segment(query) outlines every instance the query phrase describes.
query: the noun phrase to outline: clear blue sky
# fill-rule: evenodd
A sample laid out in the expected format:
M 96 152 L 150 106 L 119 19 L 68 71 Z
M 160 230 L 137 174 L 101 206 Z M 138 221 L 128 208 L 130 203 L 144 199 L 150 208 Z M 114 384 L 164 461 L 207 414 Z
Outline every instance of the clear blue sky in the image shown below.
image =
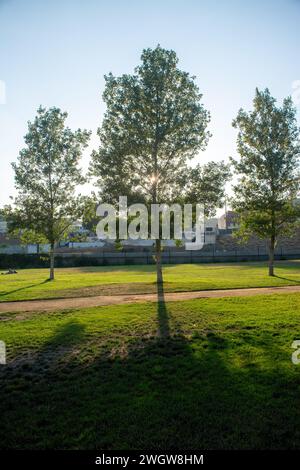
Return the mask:
M 206 151 L 198 156 L 202 161 L 226 159 L 230 155 L 235 155 L 235 132 L 230 125 L 240 107 L 250 108 L 256 85 L 260 88 L 269 87 L 272 94 L 280 101 L 286 96 L 292 94 L 292 83 L 300 79 L 300 0 L 206 0 L 85 0 L 0 0 L 0 80 L 6 84 L 6 103 L 0 105 L 0 206 L 8 201 L 8 196 L 13 193 L 13 174 L 9 163 L 15 160 L 22 146 L 28 120 L 32 120 L 39 105 L 56 106 L 69 112 L 68 124 L 73 128 L 84 127 L 93 131 L 90 150 L 98 145 L 96 130 L 100 123 L 104 109 L 101 97 L 104 84 L 103 75 L 111 71 L 115 75 L 131 72 L 138 63 L 142 48 L 155 47 L 159 42 L 162 47 L 175 49 L 179 57 L 181 68 L 197 76 L 197 81 L 203 95 L 203 102 L 212 114 L 211 129 L 213 136 Z M 83 161 L 87 167 L 88 151 Z

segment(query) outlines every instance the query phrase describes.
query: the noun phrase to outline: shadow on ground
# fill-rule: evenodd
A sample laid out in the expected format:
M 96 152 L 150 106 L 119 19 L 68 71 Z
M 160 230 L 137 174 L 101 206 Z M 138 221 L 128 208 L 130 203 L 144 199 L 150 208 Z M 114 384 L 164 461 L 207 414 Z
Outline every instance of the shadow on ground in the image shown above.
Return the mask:
M 263 351 L 271 365 L 264 369 L 250 360 L 238 365 L 232 360 L 232 346 L 225 335 L 215 331 L 195 332 L 190 337 L 177 328 L 172 328 L 162 289 L 158 294 L 157 314 L 158 334 L 154 337 L 136 337 L 118 350 L 113 343 L 101 348 L 97 342 L 90 341 L 89 334 L 80 323 L 72 321 L 57 331 L 45 347 L 29 360 L 13 364 L 0 371 L 1 386 L 1 448 L 20 449 L 154 449 L 159 450 L 236 448 L 300 448 L 300 406 L 299 382 L 294 382 L 272 361 L 278 352 L 269 333 L 264 331 L 254 345 Z M 237 340 L 251 345 L 252 338 L 247 330 Z
M 275 274 L 274 277 L 279 279 L 284 280 L 295 283 L 297 285 L 299 284 L 299 280 L 297 280 L 289 278 L 283 276 L 279 276 Z
M 2 293 L 0 293 L 0 297 L 4 297 L 15 293 L 18 292 L 22 291 L 39 286 L 40 286 L 49 282 L 52 282 L 48 279 L 45 280 L 41 282 L 29 285 L 16 289 L 12 290 Z

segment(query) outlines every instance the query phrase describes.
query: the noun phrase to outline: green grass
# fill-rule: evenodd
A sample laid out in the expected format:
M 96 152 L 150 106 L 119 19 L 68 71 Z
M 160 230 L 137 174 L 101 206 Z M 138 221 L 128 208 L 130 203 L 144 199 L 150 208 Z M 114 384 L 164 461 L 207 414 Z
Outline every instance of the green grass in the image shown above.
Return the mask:
M 280 448 L 300 448 L 300 367 L 291 363 L 291 341 L 300 338 L 300 294 L 280 294 L 247 298 L 206 299 L 181 302 L 132 304 L 62 312 L 0 315 L 0 339 L 6 341 L 9 364 L 0 367 L 1 448 L 26 449 L 62 448 L 67 449 L 150 449 Z
M 52 282 L 47 282 L 48 270 L 43 269 L 21 270 L 15 275 L 0 276 L 0 301 L 10 301 L 43 298 L 88 296 L 93 295 L 155 292 L 155 266 L 110 267 L 93 267 L 62 269 L 56 269 L 56 280 Z M 170 265 L 164 267 L 165 292 L 188 291 L 208 289 L 218 289 L 256 287 L 261 286 L 276 286 L 300 284 L 300 261 L 277 262 L 276 272 L 277 276 L 273 278 L 268 277 L 266 263 L 214 264 L 196 264 Z

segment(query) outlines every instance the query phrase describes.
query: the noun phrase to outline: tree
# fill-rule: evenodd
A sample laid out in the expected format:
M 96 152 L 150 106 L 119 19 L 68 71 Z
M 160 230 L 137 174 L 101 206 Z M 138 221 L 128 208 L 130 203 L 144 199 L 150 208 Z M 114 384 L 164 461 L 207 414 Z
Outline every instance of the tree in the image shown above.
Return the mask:
M 79 164 L 83 149 L 87 146 L 90 134 L 88 131 L 79 129 L 74 132 L 64 125 L 68 114 L 55 107 L 48 109 L 40 107 L 34 121 L 28 123 L 28 132 L 25 138 L 26 147 L 19 154 L 18 161 L 12 164 L 15 174 L 15 184 L 18 194 L 14 202 L 14 208 L 8 209 L 9 218 L 15 226 L 29 230 L 44 237 L 50 245 L 50 280 L 54 279 L 54 254 L 55 245 L 74 221 L 81 215 L 82 208 L 81 197 L 75 195 L 75 191 L 80 184 L 84 183 L 85 179 L 82 175 Z
M 99 151 L 92 153 L 91 172 L 97 179 L 97 183 L 101 190 L 101 199 L 108 201 L 117 201 L 120 195 L 128 197 L 128 202 L 142 202 L 148 205 L 173 202 L 179 199 L 184 191 L 182 174 L 188 171 L 187 163 L 200 150 L 205 148 L 210 134 L 206 131 L 209 120 L 209 114 L 201 103 L 201 95 L 193 77 L 177 68 L 178 60 L 175 52 L 157 46 L 154 50 L 150 49 L 144 50 L 141 57 L 141 65 L 135 69 L 135 74 L 115 77 L 111 74 L 105 77 L 106 83 L 103 98 L 107 106 L 102 126 L 98 131 L 101 143 Z M 161 237 L 155 240 L 156 254 L 157 282 L 162 284 L 161 255 Z
M 269 89 L 260 92 L 257 88 L 253 104 L 253 111 L 248 113 L 241 109 L 233 122 L 233 126 L 238 129 L 237 146 L 240 156 L 239 160 L 230 159 L 239 178 L 238 182 L 234 188 L 234 197 L 231 205 L 239 215 L 240 227 L 239 234 L 246 238 L 254 233 L 260 237 L 269 239 L 269 275 L 274 276 L 274 253 L 277 241 L 279 236 L 291 234 L 299 220 L 300 213 L 297 199 L 299 192 L 299 157 L 300 153 L 299 130 L 297 126 L 296 113 L 291 98 L 285 98 L 282 107 L 276 106 L 276 101 L 270 94 Z

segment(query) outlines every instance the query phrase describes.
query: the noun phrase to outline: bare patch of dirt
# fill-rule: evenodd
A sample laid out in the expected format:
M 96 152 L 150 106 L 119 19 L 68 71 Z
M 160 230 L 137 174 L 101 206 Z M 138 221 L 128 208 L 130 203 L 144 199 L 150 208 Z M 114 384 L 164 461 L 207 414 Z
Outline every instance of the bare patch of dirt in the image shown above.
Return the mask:
M 1 319 L 3 313 L 21 313 L 20 320 L 24 319 L 24 312 L 52 311 L 76 309 L 100 306 L 116 305 L 130 303 L 157 302 L 158 298 L 156 293 L 148 293 L 150 294 L 106 295 L 87 297 L 56 299 L 37 300 L 10 302 L 0 302 L 0 309 Z M 282 287 L 273 287 L 251 288 L 237 289 L 217 290 L 164 293 L 164 301 L 178 301 L 205 298 L 213 298 L 240 297 L 258 295 L 265 295 L 279 293 L 300 293 L 300 286 L 286 286 Z M 8 316 L 4 314 L 4 319 L 7 320 Z

